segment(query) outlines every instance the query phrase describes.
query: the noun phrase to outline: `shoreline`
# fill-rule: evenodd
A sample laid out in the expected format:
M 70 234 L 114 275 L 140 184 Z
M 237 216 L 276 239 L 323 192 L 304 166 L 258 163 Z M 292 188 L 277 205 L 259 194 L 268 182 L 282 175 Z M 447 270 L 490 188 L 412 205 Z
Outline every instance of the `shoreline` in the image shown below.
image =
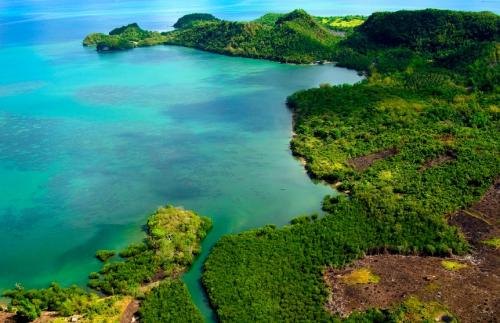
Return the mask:
M 276 58 L 271 57 L 259 56 L 236 54 L 229 52 L 213 50 L 195 46 L 190 46 L 174 43 L 160 43 L 160 44 L 144 46 L 137 46 L 132 48 L 126 49 L 119 49 L 97 50 L 95 45 L 83 45 L 83 47 L 91 49 L 95 48 L 97 53 L 105 55 L 127 51 L 136 49 L 141 48 L 145 48 L 163 46 L 167 46 L 187 48 L 197 50 L 208 53 L 230 57 L 251 59 L 256 60 L 260 60 L 294 66 L 312 66 L 331 65 L 335 67 L 344 68 L 355 71 L 364 75 L 367 73 L 364 71 L 357 70 L 342 66 L 337 66 L 338 62 L 326 60 L 320 60 L 308 63 L 303 63 L 296 61 L 288 61 Z
M 317 177 L 314 173 L 309 170 L 307 159 L 307 154 L 302 154 L 297 150 L 293 149 L 291 144 L 294 139 L 298 136 L 295 132 L 297 112 L 292 107 L 287 105 L 292 114 L 291 118 L 292 125 L 292 129 L 291 136 L 289 144 L 289 149 L 293 157 L 298 160 L 301 165 L 308 175 L 308 177 L 312 182 L 317 181 L 321 182 L 337 191 L 337 192 L 342 193 L 338 189 L 342 184 L 341 180 L 329 182 L 326 180 Z M 393 173 L 391 173 L 392 169 L 389 168 L 389 170 L 384 170 L 380 171 L 380 169 L 377 169 L 373 172 L 378 171 L 374 176 L 378 176 L 376 184 L 378 184 L 383 188 L 389 188 L 385 192 L 388 194 L 394 194 L 395 198 L 399 198 L 398 194 L 403 195 L 400 191 L 394 193 L 392 190 L 394 182 Z M 223 53 L 215 51 L 206 50 L 206 49 L 180 45 L 174 44 L 161 44 L 167 46 L 178 46 L 187 48 L 191 48 L 197 50 L 201 50 L 205 52 L 213 53 L 214 54 L 235 57 L 247 58 L 279 62 L 283 64 L 312 66 L 317 65 L 325 65 L 321 63 L 314 64 L 316 63 L 306 64 L 298 64 L 286 62 L 281 62 L 278 60 L 274 60 L 266 58 L 260 57 L 253 57 L 242 55 L 233 55 L 229 53 Z M 456 245 L 451 245 L 453 244 L 447 245 L 438 245 L 439 249 L 437 249 L 433 244 L 425 245 L 422 249 L 421 254 L 425 254 L 428 253 L 432 254 L 436 253 L 436 255 L 445 254 L 446 252 L 451 253 L 458 249 L 460 253 L 461 247 L 457 241 Z M 207 298 L 210 303 L 210 307 L 215 315 L 217 314 L 216 307 L 218 310 L 218 304 L 216 298 L 212 299 L 208 294 L 208 290 L 210 290 L 209 286 L 202 283 L 202 287 L 207 293 Z M 372 153 L 368 155 L 364 155 L 361 157 L 368 157 L 372 155 L 376 155 L 380 154 L 385 158 L 376 159 L 372 158 L 368 158 L 373 162 L 373 160 L 377 161 L 389 157 L 394 156 L 392 155 L 387 155 L 387 151 L 381 151 L 378 153 Z M 404 244 L 393 246 L 389 244 L 389 248 L 388 250 L 384 244 L 384 248 L 389 252 L 390 247 L 391 248 L 397 248 L 401 247 L 401 250 L 397 250 L 403 254 L 408 251 L 402 248 L 406 246 Z M 356 169 L 355 167 L 351 167 L 358 173 L 360 173 L 356 175 L 361 176 L 360 175 L 364 169 Z M 397 225 L 401 226 L 402 224 L 409 225 L 400 219 L 398 220 L 401 222 L 396 222 L 396 226 Z M 350 159 L 346 159 L 343 163 L 349 167 Z M 414 249 L 410 251 L 415 254 L 419 254 L 415 246 Z M 349 246 L 349 251 L 355 252 L 355 244 L 351 251 L 351 245 L 347 245 Z M 395 148 L 392 149 L 395 151 L 394 155 L 398 153 L 401 152 Z M 366 249 L 365 251 L 360 251 L 366 255 L 370 249 Z M 265 229 L 261 229 L 264 230 L 258 234 L 262 234 L 265 238 Z M 436 165 L 432 165 L 428 168 L 433 172 L 432 166 L 438 166 L 438 164 L 434 164 Z M 410 239 L 413 237 L 409 235 L 403 237 L 406 239 Z M 189 267 L 184 270 L 188 270 L 193 267 L 193 262 Z M 457 206 L 460 201 L 451 205 L 453 206 Z M 479 182 L 482 177 L 478 176 L 479 179 L 474 179 Z M 484 193 L 480 198 L 482 199 L 487 193 Z M 202 282 L 203 274 L 200 278 L 200 282 Z M 422 93 L 422 102 L 425 98 Z M 428 169 L 424 169 L 419 173 L 423 173 L 423 172 Z M 328 134 L 327 136 L 321 138 L 325 138 L 329 139 Z M 156 285 L 156 281 L 150 284 Z M 373 179 L 369 178 L 365 180 L 368 181 Z M 421 235 L 430 234 L 425 232 Z M 327 64 L 334 64 L 336 63 L 330 62 Z M 442 232 L 436 230 L 437 234 Z M 345 194 L 349 194 L 349 191 L 346 191 Z M 369 164 L 366 169 L 373 164 Z M 2 306 L 1 299 L 0 300 L 0 306 Z M 313 157 L 309 160 L 315 160 Z M 334 175 L 333 173 L 332 178 L 335 178 Z M 425 212 L 421 214 L 427 215 Z M 446 215 L 444 215 L 445 221 L 446 219 Z M 417 224 L 421 224 L 420 222 L 416 222 Z M 194 258 L 195 262 L 198 258 Z M 193 297 L 190 295 L 191 301 Z M 366 215 L 369 215 L 368 210 Z M 441 229 L 441 226 L 436 228 Z M 214 250 L 210 250 L 209 253 L 210 253 Z M 349 253 L 344 252 L 344 255 Z M 247 229 L 242 232 L 248 231 Z M 479 166 L 483 166 L 480 163 Z M 330 168 L 324 168 L 328 170 Z M 464 192 L 465 195 L 468 192 Z M 394 232 L 395 236 L 397 232 Z M 410 241 L 410 244 L 414 242 Z M 142 47 L 147 47 L 145 46 L 139 46 Z M 338 138 L 337 136 L 333 138 Z M 445 232 L 452 234 L 450 232 Z M 381 250 L 380 248 L 376 250 Z M 237 306 L 236 304 L 232 306 Z M 456 211 L 460 212 L 461 210 Z M 199 254 L 196 256 L 199 257 Z M 204 263 L 201 265 L 204 266 Z M 379 204 L 383 206 L 385 205 Z M 301 225 L 300 223 L 297 225 Z M 382 242 L 380 245 L 382 246 Z M 322 175 L 322 173 L 319 174 Z M 288 254 L 285 255 L 288 256 Z M 247 261 L 247 259 L 244 260 Z M 391 251 L 395 250 L 390 250 Z

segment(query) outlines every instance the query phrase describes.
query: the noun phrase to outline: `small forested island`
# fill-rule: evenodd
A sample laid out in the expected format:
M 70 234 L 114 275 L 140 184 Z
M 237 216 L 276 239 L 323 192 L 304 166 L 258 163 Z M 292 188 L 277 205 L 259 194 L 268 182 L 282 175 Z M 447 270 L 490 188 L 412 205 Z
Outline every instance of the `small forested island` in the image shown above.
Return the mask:
M 202 217 L 193 212 L 169 206 L 158 209 L 147 221 L 147 237 L 143 242 L 130 245 L 119 253 L 119 259 L 114 259 L 115 251 L 98 251 L 95 256 L 104 262 L 101 271 L 90 273 L 88 285 L 94 292 L 75 286 L 63 288 L 54 282 L 48 289 L 32 290 L 25 290 L 21 285 L 3 294 L 12 300 L 9 306 L 15 314 L 14 321 L 29 322 L 40 318 L 44 321 L 64 322 L 66 317 L 79 322 L 120 322 L 120 320 L 130 321 L 137 311 L 141 322 L 204 322 L 198 309 L 193 305 L 187 288 L 180 278 L 181 274 L 187 270 L 200 251 L 200 243 L 211 228 L 211 219 Z
M 301 216 L 282 228 L 271 225 L 222 238 L 213 249 L 204 265 L 203 283 L 218 319 L 222 322 L 458 322 L 495 321 L 499 318 L 500 199 L 500 16 L 487 12 L 463 12 L 427 9 L 416 11 L 380 12 L 369 16 L 313 17 L 300 9 L 287 14 L 269 14 L 251 22 L 233 22 L 221 20 L 209 14 L 195 14 L 182 17 L 170 32 L 145 31 L 135 23 L 115 29 L 108 34 L 95 33 L 87 36 L 82 43 L 103 52 L 155 45 L 180 45 L 222 54 L 304 64 L 330 62 L 365 73 L 365 80 L 355 85 L 333 86 L 326 84 L 289 95 L 287 103 L 293 114 L 292 153 L 303 160 L 311 177 L 329 183 L 339 191 L 338 195 L 325 197 L 323 204 L 324 216 Z M 61 316 L 79 315 L 84 320 L 99 321 L 102 316 L 115 317 L 123 304 L 136 304 L 140 321 L 148 322 L 193 322 L 204 321 L 179 277 L 199 251 L 199 242 L 210 228 L 210 221 L 189 211 L 168 207 L 160 209 L 148 220 L 146 241 L 120 252 L 118 260 L 114 251 L 102 250 L 95 255 L 105 263 L 100 272 L 90 274 L 89 287 L 98 294 L 76 287 L 62 288 L 55 284 L 47 289 L 28 291 L 20 287 L 6 293 L 17 319 L 33 320 L 46 311 L 54 311 Z

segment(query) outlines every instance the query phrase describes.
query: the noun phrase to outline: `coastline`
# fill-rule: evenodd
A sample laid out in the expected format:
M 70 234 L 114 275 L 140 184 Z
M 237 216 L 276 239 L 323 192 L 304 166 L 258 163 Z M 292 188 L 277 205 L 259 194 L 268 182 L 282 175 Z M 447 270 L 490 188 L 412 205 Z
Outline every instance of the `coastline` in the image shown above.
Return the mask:
M 207 270 L 204 277 L 211 292 L 211 300 L 224 320 L 230 321 L 238 319 L 254 320 L 260 316 L 277 318 L 291 315 L 295 320 L 323 317 L 324 303 L 309 305 L 308 299 L 325 296 L 320 292 L 309 292 L 308 288 L 321 290 L 324 282 L 315 281 L 320 266 L 342 267 L 374 250 L 417 256 L 436 256 L 463 255 L 470 251 L 469 246 L 457 228 L 446 223 L 445 215 L 451 210 L 459 210 L 482 198 L 492 179 L 498 175 L 495 134 L 491 132 L 497 120 L 486 103 L 477 107 L 486 115 L 482 125 L 464 122 L 458 116 L 464 111 L 454 98 L 460 97 L 466 102 L 476 102 L 474 96 L 466 96 L 468 69 L 448 71 L 427 58 L 425 68 L 418 65 L 426 56 L 440 55 L 442 48 L 435 49 L 425 26 L 418 25 L 421 16 L 433 15 L 444 20 L 474 14 L 495 21 L 498 17 L 484 13 L 456 13 L 448 11 L 427 10 L 418 12 L 381 13 L 369 21 L 372 25 L 362 25 L 359 37 L 373 37 L 375 52 L 351 58 L 352 67 L 364 65 L 374 70 L 368 82 L 352 87 L 315 88 L 296 93 L 293 98 L 299 109 L 291 106 L 293 122 L 291 140 L 297 139 L 297 111 L 301 114 L 300 131 L 304 145 L 291 148 L 292 153 L 305 168 L 311 178 L 331 178 L 330 185 L 342 186 L 353 192 L 348 199 L 334 198 L 324 202 L 328 216 L 322 219 L 302 217 L 285 229 L 264 228 L 224 238 L 212 252 L 206 264 Z M 251 312 L 239 304 L 228 303 L 228 298 L 243 295 L 251 289 L 252 294 L 244 300 L 264 298 Z M 402 310 L 404 316 L 404 304 L 396 303 L 358 315 L 373 318 Z M 482 34 L 471 33 L 466 36 L 494 53 L 495 36 L 484 40 Z M 445 43 L 459 55 L 467 49 L 458 47 L 464 37 L 459 31 Z M 448 115 L 432 119 L 433 101 L 441 99 Z M 408 36 L 399 43 L 401 35 L 398 23 L 423 34 L 421 39 Z M 495 79 L 487 79 L 484 100 L 494 100 Z M 292 307 L 269 309 L 278 299 L 267 293 L 280 293 L 279 304 L 299 304 L 304 307 L 298 310 Z M 473 180 L 469 182 L 461 178 L 449 186 L 447 182 L 458 174 L 467 173 Z M 454 133 L 452 142 L 442 140 L 442 132 Z M 492 153 L 473 150 L 483 144 L 489 146 Z M 463 138 L 475 130 L 476 142 Z M 290 258 L 294 259 L 293 268 L 282 266 Z M 260 268 L 263 256 L 270 256 L 264 268 Z M 498 61 L 481 68 L 493 70 Z M 423 163 L 433 166 L 419 172 Z M 227 264 L 229 258 L 236 265 L 237 270 Z M 254 287 L 264 278 L 267 285 Z M 453 158 L 442 158 L 441 154 L 451 154 Z M 360 41 L 359 45 L 361 54 L 365 48 Z M 428 304 L 424 302 L 416 306 L 425 308 Z M 447 121 L 446 128 L 438 121 Z M 316 164 L 310 167 L 308 159 Z M 334 227 L 337 234 L 330 232 Z M 332 251 L 336 245 L 339 251 Z M 320 235 L 321 241 L 314 240 Z
M 309 177 L 312 181 L 319 180 L 324 183 L 337 190 L 342 184 L 342 181 L 333 181 L 330 184 L 328 181 L 318 178 L 318 175 L 308 170 L 307 154 L 301 154 L 300 151 L 293 149 L 293 146 L 290 144 L 289 148 L 293 156 L 301 163 Z M 430 245 L 430 248 L 426 244 L 424 248 L 429 248 L 417 251 L 398 250 L 398 252 L 404 253 L 407 252 L 412 252 L 418 254 L 436 253 L 439 255 L 453 252 L 455 249 L 454 248 L 460 252 L 462 246 L 459 246 L 457 242 L 457 245 L 453 246 L 448 246 L 442 247 L 442 249 L 440 245 L 437 246 L 441 249 L 436 249 L 435 245 Z M 385 168 L 381 167 L 376 169 L 378 170 L 377 176 L 377 184 L 382 185 L 386 187 L 393 184 L 394 179 L 390 169 L 388 173 Z M 291 143 L 297 136 L 295 132 L 296 124 L 296 119 L 297 115 L 294 109 L 288 106 L 292 113 L 292 130 L 290 142 Z M 444 162 L 444 166 L 437 163 L 433 164 L 431 160 L 426 162 L 432 166 L 419 172 L 422 173 L 426 170 L 435 171 L 432 167 L 437 166 L 443 167 L 447 167 L 453 162 L 457 161 L 454 159 L 447 160 Z M 272 61 L 274 60 L 258 57 L 252 57 L 237 55 L 228 55 L 224 53 L 215 52 L 211 51 L 201 48 L 195 48 L 196 49 L 221 55 L 241 57 L 257 59 L 262 59 Z M 218 308 L 218 304 L 215 298 L 208 297 L 209 300 L 213 308 Z M 266 235 L 266 231 L 270 228 L 256 229 L 255 232 L 259 232 L 263 234 L 264 239 Z M 394 155 L 384 155 L 384 158 L 378 159 L 375 161 L 382 161 L 387 157 L 391 157 L 401 152 L 396 149 Z M 195 47 L 176 45 L 167 45 L 170 46 L 179 46 L 191 48 Z M 305 221 L 306 222 L 315 223 L 316 219 Z M 303 65 L 323 65 L 319 63 L 317 64 L 300 64 Z M 337 211 L 333 208 L 329 211 L 333 213 Z M 297 222 L 299 223 L 296 225 L 301 225 L 306 223 Z M 389 194 L 393 194 L 393 192 L 388 190 Z M 362 171 L 354 169 L 360 173 Z M 354 251 L 356 250 L 347 249 L 350 251 Z M 343 193 L 349 193 L 349 190 Z M 401 247 L 401 245 L 397 245 L 396 247 Z M 370 163 L 367 168 L 371 166 Z M 207 288 L 204 284 L 203 287 Z M 400 225 L 397 222 L 396 225 Z M 351 248 L 350 244 L 348 248 Z M 390 249 L 393 246 L 389 246 Z M 154 281 L 153 284 L 157 284 Z M 401 193 L 396 192 L 397 194 Z M 243 232 L 241 235 L 243 236 Z

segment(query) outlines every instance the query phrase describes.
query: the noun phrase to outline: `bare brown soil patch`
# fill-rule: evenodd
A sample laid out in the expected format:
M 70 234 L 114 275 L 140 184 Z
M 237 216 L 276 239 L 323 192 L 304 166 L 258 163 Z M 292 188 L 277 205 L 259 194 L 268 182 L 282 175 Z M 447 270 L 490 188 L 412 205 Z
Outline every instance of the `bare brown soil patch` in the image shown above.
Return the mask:
M 450 161 L 456 160 L 456 154 L 452 150 L 448 150 L 445 154 L 441 155 L 434 159 L 427 161 L 425 164 L 420 167 L 419 172 L 421 172 L 425 171 L 425 170 Z
M 500 183 L 500 179 L 497 179 L 488 190 L 480 201 L 467 210 L 461 210 L 451 215 L 448 220 L 449 224 L 459 227 L 467 240 L 474 246 L 479 249 L 482 249 L 482 241 L 492 238 L 500 236 Z
M 133 319 L 136 313 L 138 312 L 140 303 L 136 300 L 135 299 L 130 301 L 125 310 L 120 318 L 120 323 L 129 323 L 133 322 Z
M 151 282 L 156 282 L 161 281 L 167 276 L 164 270 L 159 270 L 161 271 L 156 272 L 154 276 L 151 278 Z
M 456 271 L 449 271 L 441 266 L 442 258 L 434 257 L 404 256 L 396 255 L 379 255 L 375 256 L 369 256 L 357 261 L 348 268 L 340 270 L 329 268 L 325 273 L 324 277 L 331 291 L 331 295 L 326 306 L 329 311 L 345 316 L 356 310 L 366 310 L 373 307 L 382 308 L 388 308 L 410 296 L 416 296 L 425 302 L 436 301 L 443 304 L 463 322 L 496 322 L 500 305 L 500 279 L 497 273 L 488 273 L 475 266 L 471 261 L 467 261 L 469 267 Z M 341 277 L 359 268 L 368 268 L 376 275 L 381 278 L 377 284 L 345 284 Z
M 435 301 L 444 305 L 463 322 L 498 322 L 500 318 L 500 249 L 483 244 L 483 240 L 499 237 L 500 201 L 500 179 L 493 184 L 480 201 L 467 210 L 462 210 L 450 216 L 449 223 L 458 226 L 474 249 L 472 254 L 463 258 L 448 258 L 390 255 L 373 255 L 357 261 L 347 268 L 343 269 L 328 268 L 323 275 L 331 292 L 326 307 L 330 312 L 346 316 L 356 310 L 366 310 L 373 307 L 388 308 L 399 303 L 409 296 L 415 296 L 426 302 Z M 380 278 L 378 283 L 356 284 L 346 284 L 343 277 L 364 267 Z M 467 268 L 453 271 L 443 268 L 442 260 L 451 260 L 466 264 Z
M 374 162 L 393 156 L 397 154 L 398 150 L 396 148 L 392 148 L 390 149 L 371 154 L 351 159 L 346 162 L 358 171 L 362 171 L 366 169 L 371 166 Z
M 59 317 L 57 313 L 58 312 L 48 311 L 44 311 L 46 312 L 42 312 L 41 316 L 34 321 L 32 322 L 35 323 L 47 323 L 52 322 L 57 318 Z
M 0 311 L 0 322 L 3 323 L 15 323 L 14 316 L 14 314 L 13 313 L 3 312 Z

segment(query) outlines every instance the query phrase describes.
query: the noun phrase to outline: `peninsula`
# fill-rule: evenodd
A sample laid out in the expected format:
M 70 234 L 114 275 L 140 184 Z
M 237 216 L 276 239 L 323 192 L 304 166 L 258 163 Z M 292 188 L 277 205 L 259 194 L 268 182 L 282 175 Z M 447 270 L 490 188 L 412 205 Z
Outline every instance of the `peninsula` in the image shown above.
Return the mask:
M 95 33 L 88 35 L 82 43 L 86 46 L 95 46 L 98 52 L 123 50 L 139 47 L 158 45 L 179 45 L 227 55 L 266 59 L 289 63 L 310 63 L 328 61 L 334 58 L 335 45 L 358 24 L 363 22 L 364 17 L 312 17 L 302 10 L 296 10 L 288 14 L 269 14 L 250 22 L 235 22 L 220 20 L 208 14 L 195 14 L 182 17 L 174 26 L 176 30 L 168 32 L 156 32 L 143 30 L 135 23 L 112 30 L 109 34 Z

